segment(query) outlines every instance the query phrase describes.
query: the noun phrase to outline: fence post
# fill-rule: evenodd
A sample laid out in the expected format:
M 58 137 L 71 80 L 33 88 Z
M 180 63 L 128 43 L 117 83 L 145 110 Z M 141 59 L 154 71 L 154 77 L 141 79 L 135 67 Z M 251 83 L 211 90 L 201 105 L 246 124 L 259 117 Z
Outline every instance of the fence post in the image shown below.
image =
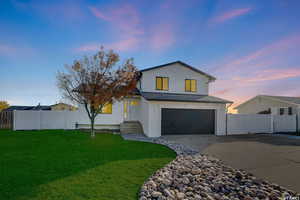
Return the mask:
M 12 122 L 13 120 L 12 124 L 12 128 L 14 132 L 16 129 L 16 125 L 15 127 L 16 121 L 16 112 L 18 111 L 14 110 L 13 110 L 12 114 L 13 114 L 12 120 L 13 118 Z
M 41 123 L 42 123 L 41 120 L 42 122 L 41 117 L 41 110 L 37 111 L 39 112 L 39 129 L 40 131 L 42 126 Z
M 299 134 L 299 111 L 296 115 L 296 132 L 298 136 Z
M 226 127 L 225 132 L 226 130 L 225 134 L 227 137 L 228 133 L 228 113 L 226 113 L 226 117 L 225 124 L 226 122 Z
M 68 129 L 67 128 L 67 112 L 69 111 L 65 110 L 64 111 L 63 113 L 64 117 L 64 130 Z
M 273 135 L 274 131 L 274 117 L 271 113 L 270 117 L 271 115 L 270 119 L 271 123 L 271 130 L 270 130 Z

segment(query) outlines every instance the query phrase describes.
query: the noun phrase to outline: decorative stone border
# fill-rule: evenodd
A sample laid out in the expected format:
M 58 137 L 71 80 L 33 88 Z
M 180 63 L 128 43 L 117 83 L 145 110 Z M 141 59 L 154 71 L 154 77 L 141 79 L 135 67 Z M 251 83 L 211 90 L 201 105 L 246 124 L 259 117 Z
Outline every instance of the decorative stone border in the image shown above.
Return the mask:
M 165 145 L 176 152 L 178 156 L 174 160 L 164 167 L 153 174 L 142 186 L 139 195 L 139 200 L 219 200 L 261 200 L 300 199 L 300 194 L 280 186 L 276 184 L 272 184 L 267 181 L 254 177 L 253 175 L 242 170 L 238 170 L 224 164 L 221 160 L 205 155 L 198 154 L 199 152 L 184 145 L 170 142 L 162 138 L 149 138 L 139 134 L 120 134 L 126 140 L 130 140 L 148 142 Z
M 199 151 L 192 149 L 182 144 L 174 143 L 168 141 L 162 138 L 150 138 L 140 134 L 121 134 L 122 137 L 126 140 L 140 141 L 154 143 L 164 145 L 175 151 L 177 154 L 178 155 L 194 155 L 198 153 L 199 153 Z
M 199 154 L 192 156 L 179 156 L 173 161 L 161 169 L 154 173 L 142 187 L 139 194 L 139 199 L 142 200 L 203 200 L 201 199 L 210 200 L 265 200 L 294 199 L 299 199 L 300 195 L 292 191 L 282 187 L 276 184 L 272 184 L 264 180 L 258 179 L 251 174 L 241 170 L 237 170 L 224 164 L 219 159 Z

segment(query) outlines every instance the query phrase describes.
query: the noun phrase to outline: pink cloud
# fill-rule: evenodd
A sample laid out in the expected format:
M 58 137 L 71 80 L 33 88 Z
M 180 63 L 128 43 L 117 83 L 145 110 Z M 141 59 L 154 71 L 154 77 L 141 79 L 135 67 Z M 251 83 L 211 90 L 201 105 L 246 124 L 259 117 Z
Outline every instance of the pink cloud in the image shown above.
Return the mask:
M 121 5 L 118 5 L 118 7 L 113 7 L 101 8 L 90 6 L 89 9 L 92 14 L 97 18 L 104 22 L 108 22 L 114 34 L 118 37 L 117 42 L 100 44 L 99 42 L 84 45 L 76 49 L 77 52 L 84 51 L 94 51 L 99 50 L 100 46 L 104 45 L 105 48 L 112 49 L 120 51 L 128 51 L 135 50 L 139 45 L 142 40 L 143 34 L 144 36 L 144 31 L 141 25 L 139 13 L 136 8 L 129 4 L 125 4 Z
M 273 86 L 271 91 L 265 88 L 266 83 L 270 81 L 282 81 L 286 79 L 292 78 L 296 78 L 300 77 L 300 68 L 290 68 L 276 69 L 270 68 L 270 69 L 258 71 L 251 73 L 247 76 L 233 77 L 235 78 L 224 80 L 217 80 L 213 85 L 211 94 L 227 99 L 234 101 L 232 108 L 252 97 L 261 94 L 268 94 L 287 95 L 294 96 L 299 94 L 299 91 L 296 85 L 294 89 L 289 91 L 277 89 L 276 91 Z M 282 82 L 278 82 L 279 86 Z
M 113 28 L 116 28 L 123 32 L 121 33 L 123 34 L 130 35 L 130 36 L 138 34 L 142 34 L 145 32 L 144 31 L 141 27 L 139 14 L 137 10 L 132 6 L 129 4 L 125 4 L 123 5 L 116 7 L 118 8 L 113 8 L 99 9 L 95 7 L 89 7 L 90 10 L 93 15 L 98 18 L 105 21 L 110 22 Z
M 294 46 L 300 45 L 300 34 L 295 34 L 297 35 L 288 36 L 278 41 L 276 41 L 262 48 L 250 53 L 247 55 L 234 59 L 233 60 L 234 56 L 231 57 L 231 60 L 223 62 L 217 63 L 216 66 L 217 66 L 216 71 L 222 72 L 223 71 L 234 70 L 235 72 L 239 71 L 243 71 L 247 68 L 253 70 L 279 63 L 280 61 L 280 57 L 290 49 L 296 47 Z
M 224 22 L 235 18 L 249 13 L 252 9 L 251 7 L 248 7 L 244 8 L 234 9 L 226 12 L 218 16 L 214 17 L 211 21 L 214 23 L 222 23 Z
M 157 26 L 153 28 L 155 30 L 150 37 L 149 41 L 150 41 L 151 48 L 155 50 L 163 50 L 171 46 L 175 43 L 175 39 L 174 30 L 171 25 L 168 25 L 162 24 Z
M 113 35 L 117 38 L 117 42 L 103 44 L 106 48 L 110 48 L 115 50 L 124 51 L 130 51 L 135 50 L 141 46 L 145 48 L 149 48 L 150 50 L 159 51 L 164 50 L 169 47 L 175 43 L 175 37 L 173 24 L 168 21 L 162 21 L 158 24 L 151 24 L 146 28 L 150 30 L 145 32 L 145 28 L 142 23 L 143 20 L 140 16 L 140 14 L 137 9 L 133 6 L 129 4 L 124 4 L 117 7 L 98 8 L 100 7 L 89 7 L 90 12 L 97 18 L 104 22 L 107 22 L 110 26 L 112 30 Z M 99 42 L 95 42 L 97 43 L 87 44 L 82 46 L 76 49 L 77 52 L 84 51 L 93 51 L 98 50 L 100 46 Z M 158 10 L 157 13 L 165 13 L 165 9 L 169 9 L 164 6 Z
M 236 78 L 233 80 L 241 81 L 245 83 L 251 83 L 265 81 L 278 80 L 296 77 L 300 77 L 300 68 L 288 68 L 284 69 L 272 69 L 264 70 L 254 73 L 257 74 L 249 78 Z

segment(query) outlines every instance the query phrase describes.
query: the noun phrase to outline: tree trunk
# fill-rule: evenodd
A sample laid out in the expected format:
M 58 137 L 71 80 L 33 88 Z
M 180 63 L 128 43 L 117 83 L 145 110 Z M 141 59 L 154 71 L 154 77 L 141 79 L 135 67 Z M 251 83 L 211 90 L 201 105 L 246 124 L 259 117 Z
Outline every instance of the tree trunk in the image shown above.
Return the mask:
M 95 138 L 94 124 L 94 120 L 96 119 L 92 118 L 91 121 L 91 138 Z

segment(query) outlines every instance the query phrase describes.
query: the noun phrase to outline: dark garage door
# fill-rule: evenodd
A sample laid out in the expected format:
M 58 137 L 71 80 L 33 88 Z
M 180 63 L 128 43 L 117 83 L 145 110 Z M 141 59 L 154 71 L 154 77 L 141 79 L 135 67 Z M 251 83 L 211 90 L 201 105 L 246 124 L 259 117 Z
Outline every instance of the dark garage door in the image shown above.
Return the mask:
M 214 110 L 204 109 L 162 109 L 162 116 L 161 129 L 162 135 L 171 134 L 214 134 L 215 120 L 215 114 Z

